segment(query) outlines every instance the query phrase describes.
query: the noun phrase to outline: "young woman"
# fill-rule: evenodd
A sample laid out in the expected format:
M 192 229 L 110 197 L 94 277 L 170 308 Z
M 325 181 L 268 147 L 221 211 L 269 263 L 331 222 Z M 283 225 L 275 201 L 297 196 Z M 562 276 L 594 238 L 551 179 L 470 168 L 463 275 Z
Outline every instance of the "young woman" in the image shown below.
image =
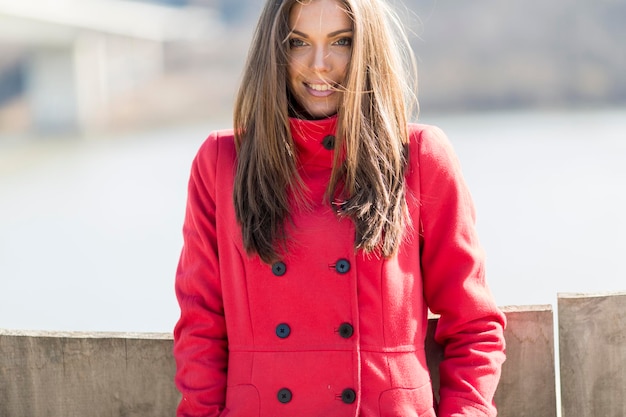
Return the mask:
M 182 394 L 177 416 L 282 417 L 383 416 L 422 417 L 496 416 L 492 400 L 504 358 L 504 317 L 495 304 L 485 282 L 482 251 L 475 234 L 473 206 L 451 146 L 438 128 L 407 123 L 411 91 L 404 63 L 406 38 L 395 36 L 398 25 L 382 0 L 268 0 L 260 18 L 235 107 L 234 130 L 213 132 L 200 149 L 192 168 L 184 230 L 184 244 L 176 279 L 176 290 L 182 314 L 175 329 L 176 384 Z M 435 405 L 424 348 L 428 309 L 440 315 L 435 339 L 446 347 L 440 369 L 440 402 Z

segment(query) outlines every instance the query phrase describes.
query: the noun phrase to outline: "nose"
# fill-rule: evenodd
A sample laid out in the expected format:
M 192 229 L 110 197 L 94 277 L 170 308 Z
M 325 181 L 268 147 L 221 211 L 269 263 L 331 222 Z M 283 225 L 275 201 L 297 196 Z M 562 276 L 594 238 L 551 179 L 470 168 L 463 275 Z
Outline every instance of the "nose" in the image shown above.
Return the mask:
M 319 46 L 314 49 L 314 53 L 312 66 L 315 71 L 320 72 L 325 72 L 330 70 L 330 60 L 329 51 L 325 47 Z

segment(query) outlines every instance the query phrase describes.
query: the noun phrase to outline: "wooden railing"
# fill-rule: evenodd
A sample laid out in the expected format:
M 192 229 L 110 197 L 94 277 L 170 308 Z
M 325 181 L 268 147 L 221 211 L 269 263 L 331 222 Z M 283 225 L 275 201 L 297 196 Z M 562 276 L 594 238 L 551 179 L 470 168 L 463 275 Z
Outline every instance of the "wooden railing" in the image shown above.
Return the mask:
M 0 330 L 0 417 L 173 417 L 180 397 L 173 384 L 174 366 L 171 336 L 166 334 L 105 334 L 26 332 Z M 558 330 L 560 370 L 560 400 L 563 417 L 626 417 L 626 293 L 601 295 L 558 295 Z M 496 398 L 500 417 L 557 417 L 557 404 L 554 315 L 551 306 L 505 307 L 508 323 L 506 332 L 507 356 Z M 441 357 L 441 348 L 431 340 L 437 320 L 431 318 L 427 347 L 433 382 L 438 383 L 437 365 Z

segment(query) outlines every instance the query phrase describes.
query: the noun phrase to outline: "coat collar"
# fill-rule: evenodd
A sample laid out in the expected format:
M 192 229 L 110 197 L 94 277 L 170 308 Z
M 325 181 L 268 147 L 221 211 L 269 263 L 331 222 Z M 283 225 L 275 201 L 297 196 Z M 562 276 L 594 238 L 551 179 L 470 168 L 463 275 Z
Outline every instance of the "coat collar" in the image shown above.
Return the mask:
M 308 165 L 312 165 L 332 168 L 334 157 L 334 148 L 337 120 L 337 115 L 328 118 L 317 120 L 307 120 L 295 118 L 290 118 L 290 124 L 291 132 L 298 156 L 299 164 L 303 166 Z

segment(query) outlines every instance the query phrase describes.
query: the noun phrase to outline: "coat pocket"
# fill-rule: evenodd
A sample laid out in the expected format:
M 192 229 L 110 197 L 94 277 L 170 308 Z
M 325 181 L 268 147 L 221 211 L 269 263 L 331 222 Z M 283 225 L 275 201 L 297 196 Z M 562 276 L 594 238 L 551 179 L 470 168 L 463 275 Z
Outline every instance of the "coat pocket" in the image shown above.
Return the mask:
M 259 393 L 256 387 L 252 385 L 235 385 L 233 386 L 228 386 L 226 394 L 226 407 L 223 413 L 220 417 L 260 417 L 260 398 Z
M 431 384 L 427 384 L 417 388 L 396 388 L 382 392 L 379 398 L 380 416 L 383 417 L 435 417 L 436 415 L 433 406 L 433 396 Z

